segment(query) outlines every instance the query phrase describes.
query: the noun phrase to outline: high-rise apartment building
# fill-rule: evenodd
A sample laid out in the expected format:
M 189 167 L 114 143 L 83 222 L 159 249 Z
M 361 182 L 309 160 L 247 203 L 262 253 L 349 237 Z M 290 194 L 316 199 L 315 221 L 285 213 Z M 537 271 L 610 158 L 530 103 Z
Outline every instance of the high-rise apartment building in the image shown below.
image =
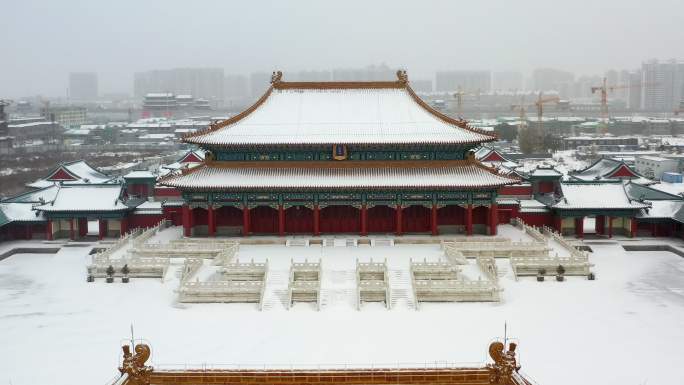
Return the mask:
M 505 71 L 501 72 L 494 72 L 492 75 L 492 89 L 497 90 L 508 90 L 506 91 L 523 90 L 523 75 L 521 72 L 513 71 Z
M 491 71 L 483 70 L 456 70 L 454 71 L 441 71 L 436 73 L 435 82 L 435 90 L 439 92 L 450 92 L 459 90 L 459 87 L 462 91 L 469 92 L 487 92 L 491 90 Z
M 143 98 L 146 94 L 153 93 L 162 93 L 185 94 L 191 95 L 196 98 L 202 98 L 221 102 L 224 98 L 224 70 L 220 68 L 176 68 L 178 69 L 160 70 L 155 70 L 136 73 L 134 76 L 134 95 L 138 98 Z
M 532 81 L 534 89 L 538 91 L 559 91 L 562 97 L 567 97 L 571 92 L 574 81 L 574 74 L 569 72 L 550 68 L 542 68 L 533 70 Z
M 645 110 L 654 111 L 672 111 L 677 109 L 684 96 L 684 61 L 672 60 L 661 62 L 657 60 L 652 60 L 642 64 L 642 105 Z
M 98 98 L 98 78 L 96 73 L 92 72 L 74 72 L 69 74 L 69 87 L 68 89 L 70 98 L 76 100 L 92 100 Z

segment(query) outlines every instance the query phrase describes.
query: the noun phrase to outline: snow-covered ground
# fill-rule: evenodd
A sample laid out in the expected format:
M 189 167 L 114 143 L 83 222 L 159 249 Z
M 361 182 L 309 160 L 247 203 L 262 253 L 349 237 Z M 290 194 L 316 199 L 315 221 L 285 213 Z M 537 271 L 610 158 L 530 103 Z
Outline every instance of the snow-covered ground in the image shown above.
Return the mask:
M 519 339 L 522 368 L 540 384 L 682 384 L 681 363 L 684 358 L 680 345 L 684 342 L 684 259 L 668 252 L 625 252 L 616 240 L 590 242 L 597 281 L 569 276 L 566 282 L 537 282 L 532 278 L 514 281 L 508 260 L 498 260 L 503 288 L 503 303 L 443 303 L 422 305 L 420 312 L 412 309 L 409 297 L 400 299 L 390 311 L 378 304 L 367 304 L 358 312 L 353 302 L 355 259 L 388 259 L 392 289 L 408 288 L 408 258 L 437 260 L 441 255 L 438 245 L 398 245 L 391 247 L 291 247 L 267 245 L 242 245 L 238 257 L 242 261 L 270 259 L 270 270 L 265 310 L 259 312 L 254 304 L 204 304 L 182 305 L 175 302 L 180 262 L 176 260 L 164 281 L 137 279 L 128 284 L 85 283 L 85 270 L 91 247 L 64 247 L 56 254 L 19 254 L 0 262 L 0 384 L 104 384 L 115 375 L 121 340 L 128 337 L 133 323 L 136 335 L 152 343 L 152 364 L 170 368 L 172 364 L 325 365 L 352 363 L 392 365 L 441 361 L 460 362 L 487 361 L 486 349 L 492 338 L 503 336 L 504 321 L 508 324 L 509 335 Z M 276 298 L 286 283 L 290 259 L 323 259 L 323 307 L 321 312 L 306 304 L 297 304 L 288 312 Z M 527 237 L 510 226 L 501 226 L 501 234 L 519 240 Z M 469 278 L 475 278 L 478 269 L 468 265 L 465 270 Z M 177 229 L 170 229 L 162 236 L 172 239 Z

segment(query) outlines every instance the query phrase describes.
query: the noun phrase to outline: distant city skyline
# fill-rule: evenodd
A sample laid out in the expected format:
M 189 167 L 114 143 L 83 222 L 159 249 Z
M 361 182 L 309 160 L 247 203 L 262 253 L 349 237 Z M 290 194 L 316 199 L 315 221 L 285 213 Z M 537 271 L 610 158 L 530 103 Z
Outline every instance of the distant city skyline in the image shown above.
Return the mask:
M 562 4 L 538 0 L 476 2 L 359 0 L 340 2 L 301 1 L 295 2 L 269 1 L 229 2 L 210 0 L 192 4 L 178 0 L 101 2 L 26 0 L 3 4 L 3 21 L 0 25 L 0 46 L 4 55 L 0 65 L 0 81 L 2 98 L 36 95 L 57 96 L 66 95 L 68 72 L 97 72 L 100 94 L 130 92 L 134 73 L 156 69 L 183 68 L 222 68 L 226 74 L 247 74 L 281 69 L 286 72 L 305 70 L 314 71 L 338 68 L 356 68 L 379 63 L 405 68 L 413 79 L 423 79 L 438 71 L 460 70 L 517 71 L 529 74 L 536 68 L 551 68 L 572 72 L 577 76 L 598 75 L 609 69 L 634 70 L 650 59 L 684 58 L 684 30 L 681 26 L 684 2 L 672 0 L 655 0 L 645 4 L 640 0 L 578 0 Z M 649 21 L 640 23 L 647 11 Z

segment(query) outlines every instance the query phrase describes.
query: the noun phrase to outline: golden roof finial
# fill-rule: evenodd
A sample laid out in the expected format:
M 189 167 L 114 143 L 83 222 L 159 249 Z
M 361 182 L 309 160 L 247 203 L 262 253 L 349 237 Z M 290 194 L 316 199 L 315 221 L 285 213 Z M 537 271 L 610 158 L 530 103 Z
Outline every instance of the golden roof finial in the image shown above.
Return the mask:
M 273 71 L 271 79 L 271 84 L 275 84 L 280 82 L 282 79 L 282 71 Z

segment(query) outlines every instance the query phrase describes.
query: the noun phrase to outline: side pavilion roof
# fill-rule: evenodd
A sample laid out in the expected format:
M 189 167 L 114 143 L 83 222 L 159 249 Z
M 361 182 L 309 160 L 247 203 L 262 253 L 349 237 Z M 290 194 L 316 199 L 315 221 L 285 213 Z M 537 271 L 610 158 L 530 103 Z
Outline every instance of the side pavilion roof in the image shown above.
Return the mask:
M 496 140 L 496 135 L 469 126 L 465 121 L 452 118 L 435 110 L 416 95 L 409 85 L 405 72 L 398 71 L 398 81 L 354 82 L 285 82 L 281 80 L 282 72 L 274 73 L 271 87 L 254 105 L 236 116 L 184 137 L 185 142 L 203 146 L 234 147 L 273 145 L 331 145 L 335 144 L 364 145 L 390 144 L 397 145 L 424 144 L 476 144 Z
M 622 179 L 628 179 L 638 181 L 641 183 L 656 183 L 639 174 L 622 161 L 609 158 L 601 158 L 585 169 L 571 174 L 569 175 L 571 179 L 586 181 L 600 181 Z
M 620 210 L 641 209 L 650 207 L 649 204 L 630 199 L 623 184 L 611 182 L 612 183 L 560 183 L 562 196 L 558 197 L 553 197 L 545 195 L 543 201 L 549 206 L 556 209 L 577 210 L 585 210 L 589 209 L 596 210 Z
M 463 161 L 400 161 L 391 162 L 371 161 L 361 161 L 277 162 L 211 162 L 180 175 L 172 175 L 161 180 L 160 184 L 185 190 L 208 191 L 219 189 L 242 190 L 270 190 L 277 189 L 302 191 L 307 190 L 364 189 L 466 189 L 489 188 L 518 183 L 518 179 L 501 175 L 473 160 Z
M 125 204 L 122 199 L 123 195 L 123 186 L 118 184 L 101 184 L 99 185 L 65 185 L 61 186 L 53 201 L 36 207 L 36 209 L 45 212 L 113 212 L 129 210 L 131 208 Z

